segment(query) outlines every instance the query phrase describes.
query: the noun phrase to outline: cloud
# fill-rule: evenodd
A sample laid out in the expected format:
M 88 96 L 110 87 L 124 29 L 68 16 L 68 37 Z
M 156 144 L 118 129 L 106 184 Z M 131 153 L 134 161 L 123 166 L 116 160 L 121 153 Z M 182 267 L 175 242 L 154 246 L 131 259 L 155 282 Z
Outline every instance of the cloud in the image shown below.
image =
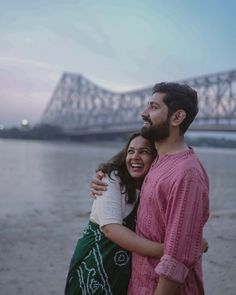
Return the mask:
M 44 62 L 35 60 L 27 59 L 20 58 L 0 56 L 0 67 L 19 66 L 28 66 L 33 67 L 50 70 L 54 69 L 55 70 L 61 70 L 61 68 L 51 64 Z

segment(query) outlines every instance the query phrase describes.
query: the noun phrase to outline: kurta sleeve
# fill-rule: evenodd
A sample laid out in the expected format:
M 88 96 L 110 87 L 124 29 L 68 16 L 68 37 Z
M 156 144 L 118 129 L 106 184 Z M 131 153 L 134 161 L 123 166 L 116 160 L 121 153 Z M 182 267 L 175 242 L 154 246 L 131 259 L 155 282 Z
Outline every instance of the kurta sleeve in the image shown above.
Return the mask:
M 208 204 L 208 189 L 207 184 L 200 175 L 198 170 L 192 168 L 183 172 L 176 176 L 176 180 L 173 182 L 167 202 L 168 202 L 167 209 L 165 217 L 166 229 L 164 244 L 164 254 L 160 262 L 155 269 L 158 274 L 178 283 L 183 283 L 188 275 L 189 270 L 201 256 L 202 234 L 204 224 L 207 218 L 204 213 L 204 212 L 208 211 L 203 207 Z

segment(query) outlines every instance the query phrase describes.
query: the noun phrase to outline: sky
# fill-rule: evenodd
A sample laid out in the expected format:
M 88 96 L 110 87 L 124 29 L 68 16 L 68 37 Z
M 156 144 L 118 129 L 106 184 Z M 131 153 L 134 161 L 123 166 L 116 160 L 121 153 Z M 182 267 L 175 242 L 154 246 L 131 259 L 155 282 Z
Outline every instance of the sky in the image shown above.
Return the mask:
M 236 69 L 236 1 L 232 0 L 181 0 L 85 0 L 42 0 L 38 1 L 26 0 L 0 0 L 0 125 L 11 126 L 19 126 L 23 119 L 28 119 L 31 125 L 38 123 L 63 72 L 68 72 L 81 74 L 97 84 L 111 90 L 120 92 L 150 86 L 157 82 L 179 80 L 219 72 Z

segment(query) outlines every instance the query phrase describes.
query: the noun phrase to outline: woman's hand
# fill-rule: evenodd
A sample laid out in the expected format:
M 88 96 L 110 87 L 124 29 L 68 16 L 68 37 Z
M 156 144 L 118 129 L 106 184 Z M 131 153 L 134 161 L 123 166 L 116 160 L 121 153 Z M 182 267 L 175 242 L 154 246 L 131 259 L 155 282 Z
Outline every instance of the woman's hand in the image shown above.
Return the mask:
M 202 244 L 202 253 L 206 253 L 208 251 L 209 245 L 206 239 L 204 238 L 203 237 Z

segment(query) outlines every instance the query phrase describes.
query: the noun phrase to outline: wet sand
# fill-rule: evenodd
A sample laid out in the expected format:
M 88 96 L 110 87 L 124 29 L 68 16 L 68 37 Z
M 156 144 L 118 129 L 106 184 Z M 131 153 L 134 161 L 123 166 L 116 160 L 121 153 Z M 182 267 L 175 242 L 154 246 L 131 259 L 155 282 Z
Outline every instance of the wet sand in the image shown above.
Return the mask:
M 1 294 L 15 295 L 16 294 L 21 295 L 63 294 L 65 281 L 69 262 L 77 239 L 80 235 L 88 219 L 88 212 L 79 212 L 67 204 L 66 206 L 52 209 L 35 209 L 19 215 L 8 214 L 0 219 L 0 286 Z M 219 212 L 212 214 L 205 231 L 205 235 L 209 242 L 210 246 L 209 250 L 204 256 L 205 289 L 207 294 L 222 295 L 231 295 L 235 294 L 236 286 L 235 273 L 236 275 L 236 213 Z

